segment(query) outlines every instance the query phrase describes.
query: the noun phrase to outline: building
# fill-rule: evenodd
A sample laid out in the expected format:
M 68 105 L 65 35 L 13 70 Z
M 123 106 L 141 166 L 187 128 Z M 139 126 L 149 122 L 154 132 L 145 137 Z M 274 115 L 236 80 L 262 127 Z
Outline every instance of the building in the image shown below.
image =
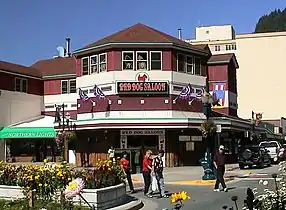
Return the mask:
M 235 34 L 234 28 L 230 25 L 225 25 L 221 26 L 204 26 L 196 28 L 196 38 L 188 40 L 185 41 L 194 45 L 208 44 L 209 47 L 213 55 L 220 54 L 231 53 L 235 53 L 239 66 L 239 70 L 237 73 L 237 78 L 238 106 L 238 116 L 242 118 L 249 119 L 252 111 L 263 114 L 263 119 L 280 119 L 281 116 L 285 116 L 286 112 L 283 105 L 283 99 L 281 97 L 286 86 L 284 79 L 286 36 L 286 32 L 261 33 Z M 282 101 L 277 101 L 281 99 Z

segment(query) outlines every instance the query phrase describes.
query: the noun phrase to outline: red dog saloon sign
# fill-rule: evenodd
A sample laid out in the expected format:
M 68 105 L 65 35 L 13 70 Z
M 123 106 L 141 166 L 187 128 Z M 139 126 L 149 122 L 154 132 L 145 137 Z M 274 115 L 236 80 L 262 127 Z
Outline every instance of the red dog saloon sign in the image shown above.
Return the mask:
M 117 90 L 118 94 L 168 94 L 168 82 L 117 82 Z

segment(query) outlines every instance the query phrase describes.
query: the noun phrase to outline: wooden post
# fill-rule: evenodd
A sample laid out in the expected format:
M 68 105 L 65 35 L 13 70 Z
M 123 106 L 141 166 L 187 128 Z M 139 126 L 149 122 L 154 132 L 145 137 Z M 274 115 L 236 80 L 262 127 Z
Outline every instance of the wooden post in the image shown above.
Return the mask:
M 28 194 L 28 203 L 29 207 L 32 207 L 30 208 L 34 207 L 34 195 L 33 191 L 29 191 Z
M 65 136 L 64 141 L 64 160 L 68 162 L 69 155 L 68 154 L 68 140 Z

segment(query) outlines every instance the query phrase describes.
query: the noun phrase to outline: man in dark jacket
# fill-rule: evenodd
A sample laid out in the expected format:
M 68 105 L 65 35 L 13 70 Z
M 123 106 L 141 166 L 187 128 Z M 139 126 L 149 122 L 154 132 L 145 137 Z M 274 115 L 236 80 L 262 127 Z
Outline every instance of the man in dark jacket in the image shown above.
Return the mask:
M 224 149 L 225 149 L 223 145 L 220 145 L 219 150 L 219 151 L 215 153 L 213 160 L 214 167 L 216 168 L 217 172 L 217 177 L 214 189 L 214 191 L 220 191 L 219 188 L 219 184 L 221 184 L 223 188 L 223 191 L 227 192 L 228 190 L 224 181 L 224 177 L 225 169 L 226 158 L 224 153 Z

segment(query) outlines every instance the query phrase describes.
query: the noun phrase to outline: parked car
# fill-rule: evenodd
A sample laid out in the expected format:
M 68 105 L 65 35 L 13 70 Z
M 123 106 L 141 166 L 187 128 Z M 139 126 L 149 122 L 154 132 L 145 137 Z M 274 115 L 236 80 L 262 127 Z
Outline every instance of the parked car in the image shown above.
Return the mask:
M 284 149 L 281 144 L 277 141 L 262 141 L 264 142 L 260 142 L 259 146 L 265 147 L 269 152 L 271 159 L 271 161 L 274 163 L 278 163 L 282 158 L 283 160 L 284 153 Z
M 245 145 L 239 149 L 238 157 L 238 161 L 240 169 L 244 169 L 246 165 L 247 166 L 250 168 L 251 168 L 255 165 L 256 167 L 260 167 L 271 166 L 271 160 L 267 150 L 263 147 L 256 145 Z

